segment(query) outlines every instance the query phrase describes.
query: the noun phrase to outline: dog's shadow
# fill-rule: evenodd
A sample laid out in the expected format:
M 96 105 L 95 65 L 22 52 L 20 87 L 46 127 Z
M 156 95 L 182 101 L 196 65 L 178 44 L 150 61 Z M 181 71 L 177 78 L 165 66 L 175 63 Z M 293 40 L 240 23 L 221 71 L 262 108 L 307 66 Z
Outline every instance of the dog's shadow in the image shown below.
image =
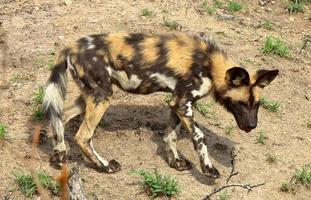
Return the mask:
M 153 133 L 151 139 L 157 146 L 157 155 L 161 156 L 166 162 L 165 145 L 163 142 L 163 134 L 168 122 L 170 111 L 166 105 L 161 106 L 133 105 L 111 105 L 103 118 L 99 124 L 99 125 L 103 130 L 111 132 L 117 132 L 120 130 L 136 130 L 140 128 L 145 128 L 151 130 Z M 231 156 L 230 152 L 234 150 L 234 143 L 229 139 L 218 135 L 204 127 L 200 126 L 202 130 L 206 135 L 208 151 L 210 156 L 219 163 L 229 168 L 231 161 Z M 68 161 L 80 162 L 87 166 L 91 166 L 90 163 L 83 158 L 82 152 L 78 146 L 74 141 L 74 136 L 84 116 L 78 116 L 70 121 L 65 128 L 65 139 L 70 145 L 68 156 Z M 198 181 L 204 184 L 213 184 L 213 180 L 206 177 L 203 174 L 194 164 L 192 164 L 193 168 L 189 171 Z M 40 150 L 47 154 L 51 154 L 53 148 L 50 141 L 46 145 L 39 145 Z M 182 129 L 178 139 L 188 138 L 191 143 L 191 139 L 188 133 L 183 129 Z M 95 134 L 102 134 L 98 132 Z

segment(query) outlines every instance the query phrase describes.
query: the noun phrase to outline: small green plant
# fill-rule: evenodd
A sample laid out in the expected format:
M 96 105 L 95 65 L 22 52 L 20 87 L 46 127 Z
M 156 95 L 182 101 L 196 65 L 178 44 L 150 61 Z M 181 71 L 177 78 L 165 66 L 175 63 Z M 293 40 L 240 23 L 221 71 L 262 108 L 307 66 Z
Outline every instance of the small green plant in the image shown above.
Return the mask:
M 230 11 L 232 13 L 236 12 L 241 10 L 243 6 L 239 2 L 235 1 L 230 1 L 227 6 L 228 11 Z
M 140 16 L 149 17 L 150 17 L 154 16 L 154 12 L 153 11 L 148 9 L 149 8 L 145 8 L 141 10 L 141 12 Z
M 228 194 L 227 190 L 225 190 L 219 194 L 219 200 L 229 200 L 230 199 L 230 195 Z
M 151 172 L 143 170 L 136 170 L 131 173 L 138 175 L 144 179 L 140 182 L 149 195 L 156 197 L 162 196 L 171 197 L 179 193 L 179 189 L 178 182 L 176 178 L 169 175 L 162 175 L 156 170 L 153 171 L 155 172 Z
M 39 121 L 40 121 L 44 119 L 44 113 L 41 107 L 37 107 L 34 112 L 33 115 L 33 119 Z
M 5 139 L 7 133 L 6 132 L 6 126 L 2 123 L 0 123 L 0 139 Z
M 295 13 L 304 12 L 304 4 L 301 0 L 301 2 L 296 1 L 298 2 L 289 1 L 287 5 L 287 11 L 290 13 Z
M 281 186 L 280 190 L 284 192 L 288 192 L 291 191 L 292 186 L 291 185 L 289 182 L 283 182 Z
M 268 98 L 263 97 L 263 98 L 260 99 L 260 105 L 264 108 L 268 110 L 270 112 L 274 112 L 274 113 L 279 111 L 281 104 L 280 102 L 268 99 Z
M 170 93 L 165 93 L 164 100 L 166 103 L 167 103 L 172 100 L 172 94 Z
M 222 1 L 218 0 L 213 0 L 213 4 L 215 8 L 223 8 L 224 7 L 224 3 Z
M 176 30 L 180 31 L 182 27 L 177 21 L 166 19 L 168 18 L 163 17 L 164 27 L 165 25 L 168 29 L 169 27 L 169 30 Z
M 262 23 L 262 27 L 268 30 L 273 30 L 275 26 L 275 25 L 272 21 L 268 20 L 266 20 Z
M 42 104 L 44 96 L 44 88 L 43 86 L 39 86 L 35 92 L 34 93 L 34 99 L 37 104 Z
M 261 52 L 265 54 L 274 54 L 280 56 L 280 57 L 291 58 L 291 55 L 289 49 L 285 43 L 279 39 L 275 37 L 271 36 L 268 36 L 266 39 L 264 46 L 263 48 L 262 46 Z
M 209 14 L 213 14 L 216 10 L 217 9 L 213 6 L 209 5 L 209 4 L 206 0 L 202 5 L 202 9 L 203 11 L 208 13 Z
M 36 59 L 34 62 L 35 65 L 40 68 L 45 67 L 46 67 L 50 70 L 52 70 L 54 67 L 54 53 L 50 53 L 52 54 L 50 55 L 46 58 L 45 58 L 42 56 Z
M 15 74 L 11 76 L 10 81 L 11 83 L 15 83 L 19 81 L 18 80 L 22 77 L 18 74 Z
M 13 174 L 17 183 L 18 183 L 19 187 L 19 188 L 23 194 L 27 197 L 31 197 L 38 192 L 37 188 L 38 189 L 33 177 L 28 173 L 23 171 L 20 171 Z M 48 189 L 55 195 L 59 195 L 60 193 L 60 187 L 58 183 L 52 179 L 52 177 L 42 170 L 39 170 L 37 173 L 38 179 L 40 183 L 44 188 Z
M 231 135 L 234 130 L 235 127 L 231 125 L 229 127 L 228 125 L 225 129 L 225 134 L 227 135 Z
M 257 143 L 264 144 L 266 144 L 266 139 L 268 139 L 268 138 L 265 133 L 265 132 L 261 130 L 260 132 L 259 130 L 259 135 L 256 140 L 257 140 Z
M 298 170 L 296 170 L 296 172 L 294 176 L 295 180 L 303 185 L 305 184 L 306 185 L 310 185 L 311 183 L 311 164 L 307 164 L 303 166 L 302 169 Z
M 213 102 L 207 104 L 207 103 L 202 102 L 202 101 L 199 100 L 195 102 L 194 105 L 193 105 L 196 110 L 204 116 L 207 116 L 210 112 L 211 114 L 210 109 L 214 104 L 215 103 L 211 103 Z
M 307 164 L 303 165 L 302 169 L 297 169 L 295 173 L 289 182 L 286 182 L 282 183 L 281 187 L 281 191 L 295 193 L 300 185 L 305 185 L 310 188 L 311 184 L 311 163 L 309 164 Z
M 32 109 L 34 109 L 33 118 L 35 120 L 40 121 L 44 119 L 44 113 L 42 109 L 42 105 L 44 96 L 44 90 L 43 86 L 39 86 L 36 91 L 34 91 L 33 95 L 34 101 L 34 105 L 33 103 L 34 108 Z
M 271 164 L 277 163 L 277 158 L 275 154 L 269 153 L 267 156 L 266 161 Z

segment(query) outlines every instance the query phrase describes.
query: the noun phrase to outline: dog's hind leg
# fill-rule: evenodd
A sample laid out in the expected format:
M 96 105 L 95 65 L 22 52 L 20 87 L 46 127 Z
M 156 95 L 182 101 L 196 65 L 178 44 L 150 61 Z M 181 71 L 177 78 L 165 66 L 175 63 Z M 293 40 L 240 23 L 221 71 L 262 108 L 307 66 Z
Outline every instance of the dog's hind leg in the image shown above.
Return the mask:
M 85 102 L 82 96 L 80 95 L 73 103 L 73 104 L 68 106 L 64 109 L 63 120 L 64 125 L 68 123 L 71 119 L 85 112 L 85 106 L 86 108 Z
M 85 96 L 86 107 L 85 112 L 85 117 L 75 137 L 76 142 L 77 142 L 83 151 L 86 156 L 94 163 L 99 171 L 103 171 L 109 173 L 120 171 L 121 167 L 119 163 L 114 160 L 108 161 L 99 155 L 96 151 L 93 146 L 92 139 L 93 134 L 96 127 L 100 121 L 105 112 L 109 106 L 109 101 L 106 99 L 100 102 L 95 102 L 93 96 Z

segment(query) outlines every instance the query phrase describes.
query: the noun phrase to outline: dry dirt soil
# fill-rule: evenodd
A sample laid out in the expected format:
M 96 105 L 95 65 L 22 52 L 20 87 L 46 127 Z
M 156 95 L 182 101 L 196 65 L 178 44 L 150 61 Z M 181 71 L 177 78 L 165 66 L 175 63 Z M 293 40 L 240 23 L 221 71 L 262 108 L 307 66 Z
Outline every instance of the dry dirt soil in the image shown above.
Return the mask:
M 19 169 L 42 168 L 54 177 L 60 173 L 49 162 L 49 156 L 52 151 L 51 137 L 48 133 L 48 140 L 39 145 L 38 153 L 32 165 L 29 165 L 31 146 L 30 139 L 34 131 L 33 113 L 34 109 L 34 91 L 45 84 L 50 72 L 49 68 L 56 52 L 69 42 L 88 34 L 119 31 L 156 33 L 170 31 L 163 24 L 163 17 L 170 20 L 176 20 L 182 27 L 181 32 L 204 32 L 217 38 L 220 45 L 233 59 L 248 67 L 280 70 L 280 74 L 274 82 L 265 89 L 265 96 L 281 102 L 281 109 L 277 115 L 262 108 L 259 111 L 259 126 L 248 134 L 238 129 L 233 117 L 220 106 L 216 104 L 210 108 L 210 115 L 204 117 L 196 112 L 196 118 L 202 127 L 208 138 L 208 148 L 212 161 L 222 174 L 221 178 L 213 182 L 202 175 L 197 154 L 194 150 L 190 138 L 184 130 L 178 144 L 179 151 L 194 164 L 193 170 L 179 172 L 169 167 L 165 160 L 162 136 L 168 120 L 169 110 L 164 101 L 164 94 L 160 93 L 144 96 L 126 94 L 115 87 L 112 104 L 96 131 L 94 145 L 100 154 L 109 159 L 117 159 L 122 165 L 122 171 L 114 174 L 99 173 L 91 168 L 73 139 L 81 119 L 76 117 L 66 128 L 66 140 L 69 151 L 69 167 L 76 161 L 81 167 L 81 175 L 87 198 L 92 199 L 95 194 L 99 199 L 150 199 L 138 184 L 139 178 L 129 174 L 132 169 L 157 169 L 162 173 L 176 176 L 180 184 L 181 192 L 174 199 L 202 199 L 215 188 L 222 186 L 231 170 L 230 159 L 230 151 L 237 153 L 236 168 L 239 174 L 231 179 L 231 183 L 267 183 L 249 193 L 239 188 L 227 190 L 231 199 L 263 200 L 288 199 L 311 200 L 311 189 L 303 186 L 299 188 L 296 194 L 285 193 L 279 190 L 282 183 L 290 180 L 295 171 L 311 161 L 311 44 L 299 53 L 304 37 L 311 33 L 310 4 L 305 7 L 305 13 L 289 14 L 285 11 L 285 1 L 280 1 L 260 7 L 256 1 L 240 1 L 243 5 L 243 9 L 235 14 L 235 20 L 221 20 L 216 16 L 228 13 L 225 9 L 219 9 L 211 15 L 200 10 L 204 1 L 166 0 L 135 1 L 121 0 L 74 0 L 65 2 L 53 0 L 46 1 L 0 0 L 0 57 L 1 61 L 0 82 L 0 122 L 7 126 L 7 139 L 1 142 L 0 151 L 0 198 L 13 191 L 11 199 L 26 199 L 18 189 L 11 173 Z M 275 35 L 289 44 L 294 59 L 289 59 L 261 54 L 260 49 L 268 35 Z M 264 145 L 255 142 L 260 130 L 264 131 L 268 137 Z M 270 20 L 275 24 L 273 30 L 267 30 L 259 24 L 265 20 Z M 140 17 L 142 8 L 147 8 L 155 13 L 152 17 Z M 266 161 L 268 154 L 276 155 L 277 161 L 274 165 Z M 70 87 L 69 100 L 77 91 L 74 87 Z M 231 126 L 235 127 L 230 135 L 224 134 Z M 212 102 L 212 98 L 206 97 L 204 102 Z M 46 124 L 42 122 L 42 128 L 46 130 Z

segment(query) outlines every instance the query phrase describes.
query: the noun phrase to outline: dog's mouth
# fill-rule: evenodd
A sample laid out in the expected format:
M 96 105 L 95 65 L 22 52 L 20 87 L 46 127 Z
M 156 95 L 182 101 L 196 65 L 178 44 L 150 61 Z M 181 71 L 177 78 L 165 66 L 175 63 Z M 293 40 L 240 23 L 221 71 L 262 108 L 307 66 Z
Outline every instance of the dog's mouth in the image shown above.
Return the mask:
M 253 129 L 251 128 L 245 127 L 239 124 L 238 123 L 239 128 L 247 133 L 248 133 Z

